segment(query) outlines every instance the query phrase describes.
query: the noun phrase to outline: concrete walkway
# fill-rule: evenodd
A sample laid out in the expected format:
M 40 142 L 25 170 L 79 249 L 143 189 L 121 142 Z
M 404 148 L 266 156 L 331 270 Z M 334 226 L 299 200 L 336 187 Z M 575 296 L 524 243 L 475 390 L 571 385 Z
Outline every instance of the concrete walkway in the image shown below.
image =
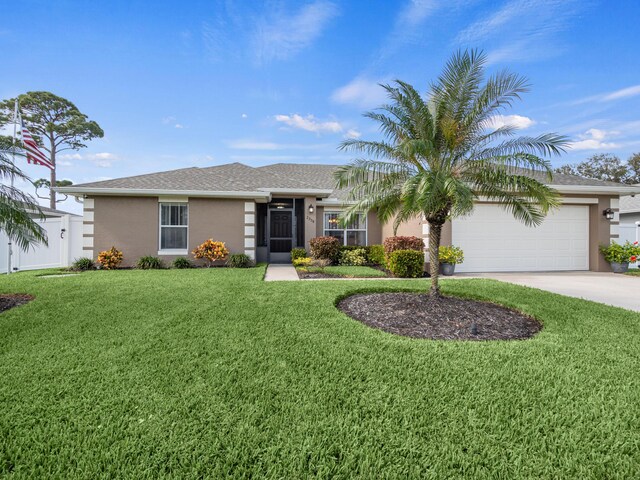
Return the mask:
M 298 281 L 300 280 L 296 271 L 292 264 L 268 264 L 264 280 L 267 281 Z
M 640 312 L 640 277 L 631 276 L 619 274 L 581 271 L 582 272 L 546 272 L 512 273 L 456 274 L 454 278 L 489 278 L 548 291 L 564 295 L 580 298 Z

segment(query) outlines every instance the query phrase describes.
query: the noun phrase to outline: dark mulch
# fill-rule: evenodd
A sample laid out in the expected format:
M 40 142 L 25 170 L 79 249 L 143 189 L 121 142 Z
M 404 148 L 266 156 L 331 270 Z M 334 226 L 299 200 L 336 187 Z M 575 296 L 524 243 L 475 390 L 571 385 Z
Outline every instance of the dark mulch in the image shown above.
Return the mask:
M 395 334 L 415 338 L 447 340 L 505 340 L 530 338 L 542 329 L 542 324 L 536 320 L 523 314 L 495 304 L 446 296 L 434 300 L 424 294 L 402 293 L 368 293 L 352 295 L 341 300 L 336 307 L 351 317 L 371 327 Z
M 34 299 L 34 297 L 30 295 L 24 294 L 0 294 L 0 313 L 15 307 L 25 304 Z

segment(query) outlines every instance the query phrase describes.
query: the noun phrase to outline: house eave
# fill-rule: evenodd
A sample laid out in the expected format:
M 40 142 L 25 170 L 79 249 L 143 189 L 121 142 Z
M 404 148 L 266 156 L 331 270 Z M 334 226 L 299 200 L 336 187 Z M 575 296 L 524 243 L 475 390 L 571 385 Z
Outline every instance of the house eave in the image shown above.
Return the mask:
M 74 187 L 56 187 L 54 191 L 70 195 L 79 196 L 93 195 L 98 196 L 181 196 L 207 198 L 232 198 L 243 199 L 270 200 L 271 194 L 266 191 L 217 191 L 195 190 L 178 190 L 156 189 L 136 189 L 114 188 Z
M 591 185 L 553 185 L 547 185 L 562 194 L 585 194 L 608 195 L 632 195 L 640 193 L 640 187 L 636 186 L 617 186 L 597 185 L 599 186 Z

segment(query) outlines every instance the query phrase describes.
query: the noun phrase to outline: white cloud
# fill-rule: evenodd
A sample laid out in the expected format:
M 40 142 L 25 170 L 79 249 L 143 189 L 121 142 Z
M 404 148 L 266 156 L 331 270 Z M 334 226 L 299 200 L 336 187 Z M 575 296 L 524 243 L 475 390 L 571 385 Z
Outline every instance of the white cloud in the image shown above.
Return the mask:
M 258 22 L 253 41 L 257 59 L 259 63 L 286 59 L 298 53 L 312 44 L 321 34 L 328 24 L 338 13 L 338 8 L 334 3 L 322 0 L 318 0 L 312 3 L 305 5 L 296 12 L 292 14 L 282 11 L 272 13 L 271 18 L 265 19 Z
M 56 166 L 73 166 L 73 163 L 67 160 L 62 160 L 56 159 Z
M 70 160 L 80 160 L 83 158 L 81 154 L 77 153 L 72 153 L 74 154 L 62 154 L 57 157 L 57 159 Z
M 242 113 L 244 114 L 241 114 L 241 118 L 244 119 L 248 118 L 248 115 L 246 113 Z
M 176 117 L 170 116 L 166 116 L 168 117 L 163 117 L 162 122 L 165 125 L 172 125 L 177 129 L 181 129 L 185 126 L 179 123 L 178 124 Z
M 345 104 L 353 104 L 363 108 L 369 108 L 376 107 L 385 102 L 387 98 L 386 92 L 379 84 L 380 82 L 360 77 L 357 77 L 347 84 L 337 89 L 332 93 L 331 98 L 334 102 Z
M 290 115 L 277 115 L 274 117 L 276 121 L 284 124 L 295 129 L 299 129 L 311 132 L 321 133 L 324 132 L 336 133 L 343 131 L 343 126 L 338 122 L 334 120 L 331 120 L 323 122 L 319 121 L 312 115 L 307 115 L 305 118 L 298 114 L 294 114 Z
M 625 98 L 629 98 L 640 95 L 640 85 L 635 85 L 629 87 L 609 92 L 605 92 L 600 94 L 582 98 L 571 103 L 571 105 L 578 105 L 591 102 L 607 102 L 621 99 Z
M 227 142 L 228 147 L 235 150 L 316 150 L 326 148 L 335 148 L 335 145 L 322 143 L 318 144 L 305 143 L 301 144 L 287 144 L 263 141 L 259 141 L 248 139 L 238 139 Z
M 360 137 L 362 133 L 354 129 L 349 129 L 345 134 L 345 138 L 354 139 L 356 139 Z
M 487 53 L 489 63 L 537 60 L 556 56 L 565 49 L 558 38 L 558 34 L 573 24 L 579 10 L 584 7 L 584 3 L 576 0 L 509 0 L 489 14 L 473 22 L 458 33 L 454 43 L 460 46 L 482 47 Z
M 118 158 L 115 154 L 107 152 L 101 152 L 103 153 L 90 154 L 86 156 L 89 158 L 100 160 L 112 160 Z
M 536 121 L 528 117 L 519 115 L 496 115 L 491 117 L 487 123 L 487 127 L 497 129 L 506 126 L 513 126 L 519 129 L 525 129 L 530 127 L 536 124 Z
M 94 163 L 97 166 L 101 168 L 109 168 L 112 166 L 112 162 L 109 160 L 95 160 Z
M 178 129 L 182 129 L 185 127 L 182 124 L 178 123 L 177 122 L 174 126 L 174 128 Z
M 592 150 L 613 149 L 618 148 L 621 146 L 616 143 L 608 141 L 610 137 L 619 135 L 619 132 L 615 131 L 607 131 L 599 129 L 591 128 L 583 134 L 578 135 L 579 140 L 570 143 L 569 148 L 573 150 Z

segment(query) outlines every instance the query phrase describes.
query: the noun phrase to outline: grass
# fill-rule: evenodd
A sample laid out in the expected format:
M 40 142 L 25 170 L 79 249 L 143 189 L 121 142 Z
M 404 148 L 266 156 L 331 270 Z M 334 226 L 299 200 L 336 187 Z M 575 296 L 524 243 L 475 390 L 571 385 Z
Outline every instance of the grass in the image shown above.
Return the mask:
M 626 273 L 627 275 L 636 276 L 640 276 L 640 268 L 631 268 L 633 269 L 629 269 Z
M 262 282 L 264 268 L 240 270 L 219 269 L 89 272 L 77 276 L 46 279 L 30 271 L 0 278 L 0 293 L 17 292 L 34 294 L 35 301 L 0 315 L 0 475 L 15 478 L 403 478 L 634 478 L 640 470 L 640 375 L 640 314 L 486 279 L 443 280 L 444 293 L 500 302 L 535 316 L 546 325 L 540 334 L 528 341 L 471 343 L 413 340 L 373 330 L 341 314 L 333 305 L 337 298 L 357 290 L 426 290 L 427 281 L 331 282 Z
M 315 272 L 324 273 L 331 275 L 349 278 L 370 278 L 385 277 L 386 273 L 378 269 L 367 266 L 345 266 L 339 265 L 337 266 L 328 266 L 323 269 L 316 267 L 299 267 L 304 269 L 309 272 Z

